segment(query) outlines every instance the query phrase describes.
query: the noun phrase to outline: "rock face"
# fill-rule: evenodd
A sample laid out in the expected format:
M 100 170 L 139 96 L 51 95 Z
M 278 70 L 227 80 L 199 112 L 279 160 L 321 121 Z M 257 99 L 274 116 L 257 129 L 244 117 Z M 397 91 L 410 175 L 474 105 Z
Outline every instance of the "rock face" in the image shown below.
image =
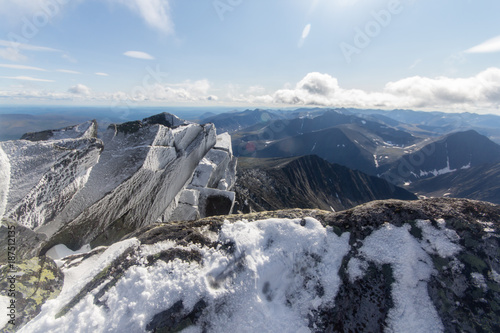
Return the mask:
M 22 328 L 20 332 L 45 332 L 53 330 L 107 332 L 172 332 L 186 329 L 190 332 L 290 331 L 309 332 L 499 332 L 500 290 L 500 207 L 483 202 L 452 199 L 430 199 L 419 201 L 376 201 L 339 213 L 300 209 L 206 218 L 192 222 L 162 223 L 147 226 L 126 236 L 119 243 L 55 260 L 65 276 L 64 285 L 58 297 L 44 306 L 38 316 Z
M 26 134 L 21 141 L 0 142 L 0 163 L 4 172 L 0 173 L 0 206 L 2 215 L 25 227 L 49 236 L 48 245 L 62 243 L 75 250 L 88 243 L 94 246 L 113 243 L 126 233 L 154 222 L 165 222 L 175 219 L 188 220 L 218 214 L 230 214 L 235 195 L 230 190 L 234 183 L 236 162 L 232 155 L 230 138 L 226 135 L 217 136 L 214 125 L 200 125 L 184 121 L 170 114 L 164 113 L 143 120 L 110 126 L 100 139 L 96 137 L 97 125 L 95 121 L 63 129 Z M 225 198 L 224 207 L 214 211 L 207 210 L 207 205 L 221 197 Z

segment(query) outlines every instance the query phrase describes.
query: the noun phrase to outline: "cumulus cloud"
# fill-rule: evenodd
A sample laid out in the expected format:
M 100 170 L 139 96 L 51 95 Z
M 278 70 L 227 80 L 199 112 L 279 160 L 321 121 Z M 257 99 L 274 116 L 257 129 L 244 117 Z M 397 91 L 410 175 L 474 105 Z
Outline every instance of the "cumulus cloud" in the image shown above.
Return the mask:
M 466 78 L 453 78 L 443 77 L 431 78 L 416 76 L 392 82 L 387 83 L 381 92 L 368 92 L 358 89 L 345 89 L 340 86 L 337 79 L 327 74 L 314 72 L 308 74 L 291 89 L 281 89 L 272 94 L 255 97 L 251 96 L 246 99 L 247 102 L 295 105 L 310 105 L 367 108 L 430 108 L 448 110 L 497 110 L 500 103 L 500 68 L 490 68 L 472 77 Z
M 123 53 L 125 56 L 138 59 L 147 60 L 154 60 L 155 58 L 149 54 L 144 52 L 138 51 L 127 51 Z
M 78 84 L 74 86 L 69 88 L 68 91 L 70 93 L 78 95 L 90 95 L 91 92 L 89 88 L 86 86 L 82 84 Z
M 489 53 L 500 52 L 500 36 L 496 37 L 488 40 L 465 51 L 467 53 Z

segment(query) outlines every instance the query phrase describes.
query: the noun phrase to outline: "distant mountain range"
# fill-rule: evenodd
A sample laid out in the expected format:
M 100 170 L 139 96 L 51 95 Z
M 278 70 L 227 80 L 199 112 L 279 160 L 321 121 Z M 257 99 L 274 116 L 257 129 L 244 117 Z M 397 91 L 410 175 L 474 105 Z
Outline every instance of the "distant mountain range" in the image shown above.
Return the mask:
M 434 177 L 484 165 L 500 162 L 500 146 L 491 140 L 500 138 L 500 117 L 491 115 L 461 114 L 453 114 L 438 112 L 420 112 L 405 110 L 383 111 L 379 110 L 327 109 L 299 109 L 294 111 L 248 110 L 241 113 L 233 113 L 221 114 L 207 119 L 219 124 L 231 133 L 235 155 L 241 157 L 266 158 L 290 158 L 314 154 L 331 163 L 335 163 L 371 175 L 381 177 L 395 185 L 408 185 L 426 178 L 431 182 Z M 428 186 L 420 187 L 417 194 L 427 196 L 436 195 L 440 193 L 453 196 L 474 198 L 466 192 L 449 191 L 445 188 L 433 188 L 431 192 L 427 191 Z M 495 186 L 496 179 L 482 184 L 481 191 L 490 193 Z

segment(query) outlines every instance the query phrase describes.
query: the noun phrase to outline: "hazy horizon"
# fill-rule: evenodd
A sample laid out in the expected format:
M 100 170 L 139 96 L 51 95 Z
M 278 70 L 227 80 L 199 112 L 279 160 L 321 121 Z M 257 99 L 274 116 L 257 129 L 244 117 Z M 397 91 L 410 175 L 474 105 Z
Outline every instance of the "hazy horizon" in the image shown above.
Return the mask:
M 159 106 L 273 108 L 315 106 L 357 108 L 403 109 L 500 114 L 500 24 L 496 16 L 500 9 L 499 2 L 397 0 L 275 1 L 213 0 L 192 4 L 177 0 L 108 0 L 104 1 L 28 0 L 13 1 L 1 0 L 0 8 L 0 104 L 132 107 Z

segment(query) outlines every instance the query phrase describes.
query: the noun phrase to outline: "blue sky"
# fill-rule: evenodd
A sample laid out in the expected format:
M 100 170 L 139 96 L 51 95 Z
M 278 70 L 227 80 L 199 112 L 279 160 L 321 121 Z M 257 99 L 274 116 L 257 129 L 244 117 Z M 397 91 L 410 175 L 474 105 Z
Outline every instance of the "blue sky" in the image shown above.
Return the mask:
M 126 105 L 135 106 L 179 105 L 222 106 L 269 106 L 274 107 L 318 105 L 322 106 L 376 108 L 410 108 L 424 110 L 463 111 L 500 114 L 500 2 L 496 0 L 365 0 L 198 0 L 0 0 L 0 104 Z

